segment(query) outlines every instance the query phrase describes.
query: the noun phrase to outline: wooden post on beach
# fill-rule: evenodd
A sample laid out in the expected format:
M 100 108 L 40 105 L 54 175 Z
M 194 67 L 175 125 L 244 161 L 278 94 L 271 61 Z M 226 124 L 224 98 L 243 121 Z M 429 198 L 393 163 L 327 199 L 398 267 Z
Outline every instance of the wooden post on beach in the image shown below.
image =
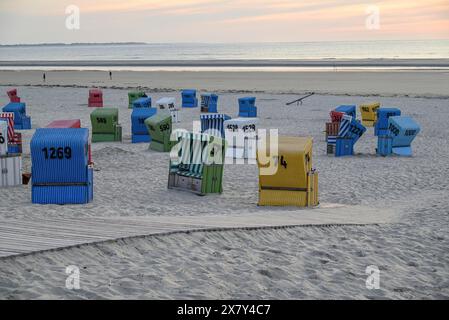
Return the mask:
M 287 106 L 291 105 L 295 103 L 299 106 L 300 105 L 302 105 L 303 100 L 315 94 L 316 93 L 312 92 L 298 99 L 288 103 L 286 103 Z

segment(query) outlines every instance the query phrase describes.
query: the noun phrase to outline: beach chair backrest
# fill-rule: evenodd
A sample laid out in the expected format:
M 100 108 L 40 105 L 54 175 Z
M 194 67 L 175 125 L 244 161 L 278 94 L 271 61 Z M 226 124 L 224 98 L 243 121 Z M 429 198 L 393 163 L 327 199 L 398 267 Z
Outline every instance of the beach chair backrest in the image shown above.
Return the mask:
M 5 112 L 13 112 L 15 115 L 15 119 L 16 121 L 23 116 L 26 115 L 26 104 L 24 103 L 19 103 L 11 102 L 4 106 L 2 111 Z
M 341 122 L 342 116 L 346 114 L 342 112 L 339 112 L 334 110 L 330 112 L 331 121 L 334 122 Z
M 153 140 L 159 141 L 163 140 L 163 137 L 166 136 L 170 137 L 172 130 L 172 119 L 171 115 L 163 112 L 146 119 L 145 124 L 149 133 Z
M 154 108 L 134 108 L 131 115 L 132 133 L 135 134 L 148 134 L 148 130 L 145 123 L 146 119 L 150 118 L 156 114 L 158 109 Z
M 377 119 L 376 128 L 381 129 L 387 129 L 388 127 L 388 119 L 393 116 L 400 116 L 402 111 L 396 108 L 379 108 L 377 111 Z
M 419 133 L 421 129 L 416 121 L 410 117 L 402 116 L 394 116 L 389 118 L 389 123 L 388 127 L 390 132 L 390 134 L 393 138 L 393 147 L 410 146 L 412 142 Z
M 118 123 L 118 108 L 101 108 L 103 109 L 98 109 L 92 112 L 91 115 L 92 129 L 93 133 L 112 133 L 115 131 L 115 127 Z
M 336 108 L 335 109 L 336 112 L 340 112 L 353 117 L 354 118 L 356 118 L 356 106 L 354 105 L 341 105 Z
M 348 138 L 352 139 L 354 144 L 355 144 L 366 131 L 366 128 L 358 121 L 354 118 L 350 116 L 346 115 L 344 115 L 340 123 L 339 134 L 337 135 L 341 138 Z
M 212 137 L 206 134 L 185 132 L 176 132 L 180 146 L 178 155 L 178 159 L 172 159 L 172 165 L 179 165 L 179 168 L 184 171 L 188 171 L 195 174 L 201 174 L 203 170 L 204 163 L 207 156 L 205 153 L 208 150 L 207 147 L 211 140 L 212 142 Z
M 87 180 L 87 168 L 89 161 L 89 130 L 86 128 L 74 129 L 76 128 L 41 128 L 37 129 L 31 140 L 30 144 L 32 164 L 32 174 L 33 184 L 70 183 L 85 183 Z
M 152 99 L 149 97 L 142 97 L 133 101 L 133 108 L 151 108 L 152 104 Z

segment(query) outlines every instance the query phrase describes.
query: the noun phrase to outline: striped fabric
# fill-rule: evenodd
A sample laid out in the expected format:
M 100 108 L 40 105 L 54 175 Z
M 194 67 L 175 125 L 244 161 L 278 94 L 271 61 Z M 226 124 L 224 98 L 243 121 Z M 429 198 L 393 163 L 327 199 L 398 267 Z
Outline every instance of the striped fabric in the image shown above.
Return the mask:
M 348 115 L 344 115 L 340 123 L 340 127 L 338 136 L 341 137 L 345 137 L 348 133 L 350 129 L 350 126 L 352 121 L 352 117 Z
M 202 173 L 203 166 L 202 157 L 203 143 L 203 139 L 202 135 L 198 134 L 192 134 L 192 161 L 190 165 L 189 170 L 192 174 L 198 174 Z
M 224 114 L 205 114 L 207 115 L 202 115 L 200 116 L 201 122 L 201 131 L 210 135 L 216 136 L 224 138 L 225 137 L 224 128 L 224 121 L 228 120 L 231 118 L 230 117 Z
M 170 168 L 171 172 L 176 172 L 180 175 L 184 176 L 200 178 L 202 177 L 203 167 L 203 151 L 209 142 L 210 140 L 210 136 L 206 134 L 202 134 L 185 132 L 175 132 L 177 138 L 181 140 L 181 144 L 180 155 L 179 161 L 173 161 Z
M 13 142 L 15 133 L 14 128 L 14 113 L 12 112 L 0 112 L 0 118 L 3 119 L 7 120 L 8 124 L 8 140 Z
M 338 136 L 328 136 L 327 140 L 327 144 L 332 145 L 336 145 L 337 137 Z
M 182 170 L 189 170 L 189 166 L 191 161 L 191 143 L 190 134 L 183 136 L 181 140 L 181 150 L 179 168 Z

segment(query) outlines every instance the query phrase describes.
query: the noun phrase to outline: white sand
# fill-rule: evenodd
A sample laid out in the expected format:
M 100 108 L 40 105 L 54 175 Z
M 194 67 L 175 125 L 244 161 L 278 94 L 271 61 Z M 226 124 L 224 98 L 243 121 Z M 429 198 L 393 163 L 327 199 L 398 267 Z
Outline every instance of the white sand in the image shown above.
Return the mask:
M 394 97 L 399 96 L 449 98 L 448 86 L 449 80 L 449 71 L 428 71 L 377 71 L 331 72 L 327 71 L 319 72 L 235 72 L 193 71 L 172 72 L 168 71 L 140 72 L 131 71 L 113 72 L 113 80 L 109 80 L 109 74 L 105 71 L 46 71 L 46 85 L 55 86 L 79 86 L 84 87 L 97 86 L 113 88 L 130 88 L 141 87 L 154 91 L 167 91 L 194 88 L 211 91 L 226 92 L 288 93 L 295 94 L 311 91 L 322 94 L 378 96 L 377 95 Z M 42 71 L 0 71 L 0 85 L 43 85 L 42 78 Z
M 326 156 L 323 129 L 330 109 L 339 104 L 365 102 L 373 97 L 318 95 L 307 99 L 303 106 L 285 106 L 285 102 L 296 99 L 296 95 L 287 94 L 257 93 L 261 127 L 279 128 L 281 134 L 296 135 L 310 135 L 314 137 L 314 163 L 320 172 L 320 199 L 325 203 L 359 204 L 376 208 L 390 208 L 396 212 L 401 222 L 360 227 L 348 226 L 249 231 L 206 232 L 120 241 L 0 260 L 0 299 L 53 298 L 274 298 L 294 299 L 315 298 L 449 298 L 449 223 L 449 184 L 448 99 L 392 97 L 378 97 L 384 106 L 395 106 L 416 119 L 422 125 L 422 132 L 413 144 L 415 154 L 413 158 L 382 158 L 375 155 L 376 140 L 371 129 L 356 146 L 357 156 L 340 159 Z M 257 167 L 253 165 L 225 166 L 224 194 L 202 197 L 166 189 L 168 155 L 148 151 L 146 144 L 130 145 L 130 112 L 127 108 L 127 89 L 105 89 L 105 106 L 119 106 L 125 139 L 123 144 L 94 144 L 93 157 L 98 170 L 95 174 L 95 201 L 85 206 L 37 206 L 30 203 L 30 186 L 0 191 L 0 217 L 7 218 L 52 217 L 178 215 L 215 215 L 260 212 L 269 213 L 272 208 L 257 208 Z M 34 128 L 44 126 L 54 119 L 81 118 L 83 126 L 90 127 L 86 88 L 57 88 L 19 87 L 19 94 L 27 104 Z M 70 264 L 81 268 L 81 291 L 65 290 L 65 268 Z M 365 267 L 376 264 L 381 270 L 381 289 L 372 291 L 365 289 Z M 242 95 L 229 92 L 220 95 L 219 110 L 232 116 L 237 114 L 236 98 Z M 191 120 L 199 118 L 199 109 L 182 111 L 182 128 L 191 129 Z M 420 90 L 413 79 L 397 86 L 417 89 L 402 93 L 412 95 Z M 179 102 L 179 93 L 149 92 L 154 100 L 167 95 L 176 95 Z M 200 77 L 192 79 L 190 88 L 201 82 L 203 89 L 209 82 Z M 29 147 L 25 147 L 25 167 L 30 168 Z M 363 83 L 366 93 L 377 94 L 369 83 Z M 6 101 L 6 87 L 0 87 L 0 101 Z M 116 86 L 132 86 L 135 80 L 129 80 Z M 223 88 L 232 89 L 234 82 L 224 82 Z M 34 131 L 26 131 L 25 138 L 29 141 Z M 72 79 L 65 79 L 61 84 L 71 85 Z M 27 81 L 18 76 L 14 81 L 21 83 Z M 395 92 L 395 84 L 389 84 L 389 91 Z M 444 92 L 435 90 L 434 94 L 442 97 Z M 423 87 L 430 88 L 430 83 L 423 82 Z M 283 208 L 295 212 L 296 208 Z

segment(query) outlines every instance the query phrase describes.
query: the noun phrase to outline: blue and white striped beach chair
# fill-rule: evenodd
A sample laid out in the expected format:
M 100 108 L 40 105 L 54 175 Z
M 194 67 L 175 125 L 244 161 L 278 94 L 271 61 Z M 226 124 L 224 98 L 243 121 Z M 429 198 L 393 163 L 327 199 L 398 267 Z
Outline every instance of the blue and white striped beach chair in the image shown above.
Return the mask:
M 344 115 L 340 123 L 339 133 L 336 139 L 336 147 L 335 156 L 337 157 L 349 155 L 353 155 L 354 151 L 354 146 L 360 138 L 366 131 L 366 129 L 361 123 L 351 116 L 347 115 Z
M 231 119 L 231 117 L 227 115 L 223 114 L 206 114 L 200 116 L 201 122 L 201 132 L 204 133 L 214 136 L 222 137 L 223 138 L 225 137 L 224 122 L 225 121 Z

